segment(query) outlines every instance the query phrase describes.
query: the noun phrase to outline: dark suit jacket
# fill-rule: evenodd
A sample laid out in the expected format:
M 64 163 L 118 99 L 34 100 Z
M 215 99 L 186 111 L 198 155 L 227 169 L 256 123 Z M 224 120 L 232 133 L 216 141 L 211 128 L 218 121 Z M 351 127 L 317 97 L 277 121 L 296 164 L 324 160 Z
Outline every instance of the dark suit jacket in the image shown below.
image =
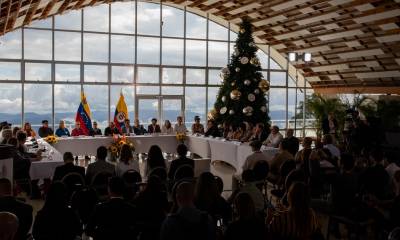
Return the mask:
M 58 181 L 62 180 L 63 177 L 70 173 L 74 172 L 80 174 L 85 180 L 85 170 L 83 167 L 77 166 L 76 166 L 72 163 L 66 163 L 66 164 L 56 167 L 53 178 L 53 181 Z
M 171 180 L 173 180 L 176 172 L 178 168 L 184 165 L 189 165 L 193 167 L 194 169 L 194 160 L 189 158 L 185 158 L 187 157 L 183 158 L 180 158 L 176 159 L 171 162 L 168 174 L 168 178 Z
M 19 225 L 15 240 L 24 240 L 28 239 L 26 237 L 31 227 L 33 218 L 32 215 L 33 208 L 29 205 L 17 200 L 17 199 L 11 196 L 8 196 L 0 198 L 0 212 L 3 211 L 10 212 L 14 214 L 18 217 L 19 223 Z
M 104 160 L 97 160 L 97 161 L 88 165 L 86 173 L 86 182 L 87 184 L 91 184 L 91 182 L 94 176 L 99 173 L 102 172 L 108 172 L 112 174 L 114 174 L 115 170 L 115 166 L 113 164 L 109 163 Z
M 220 137 L 221 137 L 221 134 L 217 126 L 214 126 L 212 127 L 205 132 L 205 136 Z
M 105 132 L 104 133 L 105 136 L 112 136 L 114 134 L 119 134 L 119 132 L 118 128 L 114 127 L 116 128 L 112 129 L 110 127 L 106 127 L 108 128 L 105 128 Z
M 121 198 L 113 198 L 108 201 L 100 204 L 96 206 L 90 219 L 87 226 L 86 231 L 88 235 L 93 237 L 94 240 L 105 240 L 116 239 L 121 240 L 136 239 L 137 235 L 137 218 L 136 220 L 137 213 L 136 208 L 132 205 L 128 203 Z
M 154 128 L 153 125 L 149 125 L 148 128 L 148 133 L 161 133 L 161 129 L 159 125 L 157 124 Z
M 287 138 L 289 143 L 289 148 L 288 150 L 294 157 L 296 154 L 299 150 L 299 139 L 295 137 L 289 137 L 291 138 Z
M 38 131 L 38 135 L 43 138 L 49 136 L 49 135 L 53 135 L 53 131 L 49 126 L 48 128 L 40 127 Z
M 140 127 L 136 127 L 134 126 L 133 128 L 135 135 L 143 135 L 148 132 L 147 131 L 143 126 L 143 125 L 138 126 Z

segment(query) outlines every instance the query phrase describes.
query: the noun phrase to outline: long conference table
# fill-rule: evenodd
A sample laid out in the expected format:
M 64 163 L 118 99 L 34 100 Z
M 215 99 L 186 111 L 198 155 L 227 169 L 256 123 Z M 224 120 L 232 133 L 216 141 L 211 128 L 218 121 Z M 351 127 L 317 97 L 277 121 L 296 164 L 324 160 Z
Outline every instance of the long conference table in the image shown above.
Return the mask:
M 63 164 L 62 155 L 66 152 L 71 152 L 75 155 L 96 155 L 97 148 L 101 146 L 109 147 L 114 140 L 112 137 L 102 137 L 104 136 L 88 137 L 76 137 L 58 138 L 58 142 L 51 145 L 40 139 L 38 141 L 39 145 L 49 150 L 44 153 L 43 161 L 33 162 L 30 169 L 31 179 L 40 179 L 52 177 L 56 167 Z M 252 153 L 251 147 L 246 143 L 235 142 L 227 141 L 223 139 L 192 135 L 186 137 L 185 143 L 190 152 L 198 155 L 202 158 L 210 158 L 212 163 L 216 161 L 221 161 L 226 163 L 235 168 L 237 173 L 241 173 L 241 169 L 248 155 Z M 128 139 L 134 143 L 136 153 L 147 153 L 149 149 L 152 145 L 158 145 L 164 152 L 171 153 L 175 153 L 178 142 L 175 135 L 146 135 L 142 136 L 127 136 Z M 274 148 L 264 148 L 263 152 L 268 160 L 272 159 L 279 149 Z

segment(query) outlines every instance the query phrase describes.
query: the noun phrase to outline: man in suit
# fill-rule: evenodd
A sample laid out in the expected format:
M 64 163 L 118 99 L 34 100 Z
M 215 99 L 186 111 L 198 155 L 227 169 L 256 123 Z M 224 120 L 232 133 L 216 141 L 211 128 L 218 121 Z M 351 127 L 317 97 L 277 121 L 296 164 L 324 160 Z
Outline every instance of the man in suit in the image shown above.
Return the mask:
M 30 229 L 32 224 L 33 219 L 32 214 L 33 210 L 32 206 L 18 200 L 12 195 L 12 191 L 11 182 L 5 178 L 0 178 L 0 212 L 9 212 L 15 214 L 18 218 L 19 222 L 19 226 L 16 235 L 14 239 L 17 240 L 26 240 Z
M 53 129 L 49 127 L 48 122 L 48 120 L 43 120 L 42 123 L 42 127 L 39 128 L 38 133 L 41 138 L 44 138 L 50 135 L 51 135 L 55 134 L 53 133 Z
M 152 124 L 148 126 L 148 133 L 152 134 L 153 133 L 161 133 L 161 129 L 159 125 L 157 124 L 157 120 L 158 119 L 154 118 L 151 120 Z
M 63 156 L 64 164 L 64 165 L 56 167 L 53 178 L 53 181 L 59 181 L 63 179 L 67 174 L 72 173 L 77 173 L 82 176 L 83 180 L 85 176 L 85 171 L 84 167 L 76 166 L 73 164 L 74 158 L 71 152 L 65 152 Z
M 264 124 L 260 123 L 257 123 L 254 129 L 254 133 L 250 140 L 253 141 L 257 140 L 263 142 L 267 139 L 268 135 L 267 130 L 266 132 Z
M 294 157 L 296 154 L 299 150 L 299 139 L 294 136 L 294 130 L 292 129 L 288 129 L 286 133 L 286 139 L 288 139 L 290 147 L 289 146 L 289 151 Z
M 90 184 L 93 179 L 93 177 L 97 174 L 101 172 L 107 172 L 113 174 L 114 174 L 115 168 L 113 164 L 106 162 L 107 152 L 108 154 L 107 148 L 103 146 L 100 146 L 97 150 L 96 162 L 89 164 L 87 168 L 86 175 L 86 184 Z
M 125 240 L 136 239 L 138 232 L 136 215 L 137 217 L 137 211 L 135 207 L 124 200 L 122 196 L 125 188 L 123 180 L 118 177 L 112 177 L 109 181 L 108 188 L 109 200 L 96 206 L 90 219 L 87 225 L 86 231 L 87 235 L 93 237 L 94 240 L 107 240 L 112 239 Z
M 177 152 L 179 157 L 171 162 L 171 163 L 168 174 L 168 178 L 171 180 L 173 180 L 176 172 L 179 168 L 180 167 L 184 165 L 190 165 L 194 170 L 194 160 L 186 157 L 188 150 L 185 144 L 179 144 L 177 148 Z
M 112 120 L 109 124 L 109 126 L 105 129 L 104 134 L 106 136 L 112 136 L 114 134 L 119 134 L 119 132 L 118 128 L 116 128 L 114 123 Z

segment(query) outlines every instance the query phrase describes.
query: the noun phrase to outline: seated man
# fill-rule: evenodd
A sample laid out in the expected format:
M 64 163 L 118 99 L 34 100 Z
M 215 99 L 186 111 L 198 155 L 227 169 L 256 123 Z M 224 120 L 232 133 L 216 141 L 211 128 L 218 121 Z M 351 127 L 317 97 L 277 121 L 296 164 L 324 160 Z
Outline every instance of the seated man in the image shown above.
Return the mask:
M 336 157 L 334 158 L 339 159 L 341 154 L 339 149 L 333 144 L 333 140 L 334 140 L 332 135 L 328 134 L 323 136 L 322 142 L 324 146 L 324 148 L 329 149 L 329 150 L 333 157 Z
M 174 131 L 177 133 L 181 133 L 185 134 L 187 131 L 187 129 L 184 123 L 183 122 L 183 118 L 182 116 L 178 116 L 177 118 L 177 122 L 174 127 Z
M 95 121 L 93 121 L 93 128 L 91 130 L 90 135 L 93 136 L 98 135 L 102 135 L 102 133 L 101 129 L 98 128 L 98 123 Z
M 286 161 L 290 160 L 294 160 L 294 159 L 293 155 L 289 152 L 289 149 L 290 145 L 288 140 L 286 139 L 285 139 L 281 141 L 279 151 L 274 157 L 273 159 L 269 161 L 270 171 L 270 175 L 272 179 L 274 179 L 278 177 L 280 173 L 280 169 L 282 164 Z
M 16 199 L 12 194 L 12 190 L 11 183 L 8 179 L 2 178 L 0 181 L 0 212 L 9 212 L 15 214 L 18 218 L 19 224 L 18 229 L 16 235 L 14 239 L 17 240 L 26 240 L 32 224 L 33 218 L 32 214 L 33 210 L 32 206 L 24 203 Z M 5 226 L 0 226 L 3 227 Z
M 207 131 L 205 132 L 205 136 L 220 137 L 221 137 L 221 135 L 217 125 L 216 124 L 213 120 L 208 120 L 207 127 Z
M 250 169 L 252 170 L 257 163 L 257 162 L 262 161 L 267 161 L 267 157 L 260 151 L 262 144 L 260 141 L 256 140 L 250 143 L 253 153 L 249 155 L 246 159 L 245 163 L 243 164 L 242 169 L 244 171 Z
M 147 130 L 142 126 L 144 125 L 140 125 L 139 119 L 136 118 L 134 121 L 134 127 L 133 125 L 134 134 L 137 135 L 143 135 L 147 133 Z
M 53 178 L 53 181 L 57 181 L 61 180 L 68 174 L 73 172 L 77 173 L 82 176 L 83 180 L 85 176 L 85 169 L 84 167 L 76 166 L 74 164 L 74 158 L 71 152 L 65 152 L 63 156 L 64 164 L 64 165 L 56 167 Z
M 286 138 L 287 140 L 288 138 L 290 147 L 289 146 L 289 151 L 294 157 L 296 154 L 299 150 L 299 139 L 294 136 L 294 130 L 292 129 L 288 129 L 286 133 Z
M 196 208 L 194 204 L 194 187 L 192 183 L 182 182 L 177 186 L 176 193 L 176 201 L 179 208 L 176 213 L 168 216 L 164 221 L 161 229 L 160 240 L 170 240 L 172 239 L 177 240 L 212 240 L 216 239 L 216 234 L 215 223 L 209 215 L 205 212 L 203 212 Z
M 48 120 L 43 120 L 42 123 L 42 127 L 39 128 L 38 133 L 41 138 L 44 138 L 50 135 L 53 135 L 53 131 L 48 125 Z
M 191 131 L 192 129 L 192 134 L 204 134 L 204 127 L 200 122 L 200 118 L 199 116 L 195 116 L 194 120 L 195 122 L 192 126 Z
M 93 177 L 97 174 L 101 172 L 107 172 L 113 174 L 114 174 L 115 170 L 115 166 L 113 164 L 106 162 L 106 159 L 108 152 L 107 148 L 103 146 L 100 146 L 97 150 L 96 162 L 89 164 L 87 168 L 86 175 L 86 184 L 90 184 L 93 179 Z
M 133 128 L 130 124 L 130 120 L 129 119 L 125 119 L 125 123 L 124 121 L 125 126 L 126 127 L 122 128 L 122 133 L 126 134 L 130 134 L 134 133 L 134 129 Z
M 264 124 L 260 123 L 257 123 L 253 130 L 254 132 L 252 136 L 250 137 L 250 141 L 258 140 L 259 141 L 264 142 L 265 140 L 268 136 L 267 132 L 265 130 Z
M 18 149 L 18 142 L 16 138 L 10 138 L 7 143 L 8 144 L 14 146 L 16 151 L 14 152 L 13 161 L 13 176 L 14 180 L 26 179 L 30 179 L 30 174 L 29 174 L 31 163 L 31 161 L 29 157 L 24 155 L 24 153 L 21 153 Z
M 279 131 L 279 127 L 277 126 L 272 126 L 271 128 L 271 132 L 267 138 L 263 143 L 263 145 L 265 145 L 268 147 L 278 148 L 283 138 L 282 134 Z
M 80 122 L 76 122 L 75 124 L 75 128 L 72 131 L 71 136 L 81 136 L 86 135 L 85 132 L 81 127 L 81 123 Z
M 109 180 L 108 187 L 109 200 L 96 206 L 86 228 L 87 235 L 93 237 L 94 240 L 104 240 L 117 239 L 121 240 L 136 239 L 138 234 L 136 215 L 137 217 L 137 211 L 135 207 L 127 202 L 123 199 L 123 194 L 125 190 L 125 186 L 123 180 L 117 177 L 113 177 Z
M 154 117 L 151 121 L 151 125 L 148 126 L 148 133 L 152 134 L 155 133 L 161 133 L 161 129 L 159 125 L 157 123 L 157 119 L 155 118 Z
M 184 165 L 189 165 L 194 168 L 194 160 L 186 157 L 188 150 L 185 144 L 179 144 L 177 148 L 177 150 L 178 158 L 174 160 L 171 162 L 168 174 L 168 178 L 171 180 L 173 180 L 176 172 L 178 168 Z
M 114 134 L 119 134 L 119 130 L 118 129 L 115 125 L 113 121 L 110 121 L 109 126 L 105 129 L 104 134 L 106 136 L 112 136 Z

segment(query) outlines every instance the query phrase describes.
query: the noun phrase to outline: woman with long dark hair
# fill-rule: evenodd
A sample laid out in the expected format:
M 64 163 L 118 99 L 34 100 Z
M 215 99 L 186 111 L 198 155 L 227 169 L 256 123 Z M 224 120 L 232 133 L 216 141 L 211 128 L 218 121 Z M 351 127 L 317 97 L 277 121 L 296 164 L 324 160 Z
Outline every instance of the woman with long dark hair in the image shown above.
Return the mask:
M 301 182 L 297 182 L 292 184 L 289 190 L 288 195 L 288 202 L 289 206 L 288 209 L 282 212 L 277 216 L 274 217 L 271 222 L 269 228 L 272 239 L 292 239 L 305 240 L 311 239 L 313 235 L 319 233 L 320 229 L 317 217 L 315 213 L 310 206 L 310 196 L 309 187 L 305 184 Z
M 79 219 L 75 213 L 67 204 L 66 187 L 62 182 L 55 182 L 50 186 L 44 206 L 37 214 L 34 223 L 32 233 L 35 240 L 52 240 L 56 239 L 61 240 L 73 240 L 82 234 L 82 226 Z
M 160 167 L 166 169 L 166 165 L 161 148 L 157 145 L 152 145 L 149 150 L 147 159 L 146 164 L 146 170 L 145 172 L 147 176 L 153 169 Z

